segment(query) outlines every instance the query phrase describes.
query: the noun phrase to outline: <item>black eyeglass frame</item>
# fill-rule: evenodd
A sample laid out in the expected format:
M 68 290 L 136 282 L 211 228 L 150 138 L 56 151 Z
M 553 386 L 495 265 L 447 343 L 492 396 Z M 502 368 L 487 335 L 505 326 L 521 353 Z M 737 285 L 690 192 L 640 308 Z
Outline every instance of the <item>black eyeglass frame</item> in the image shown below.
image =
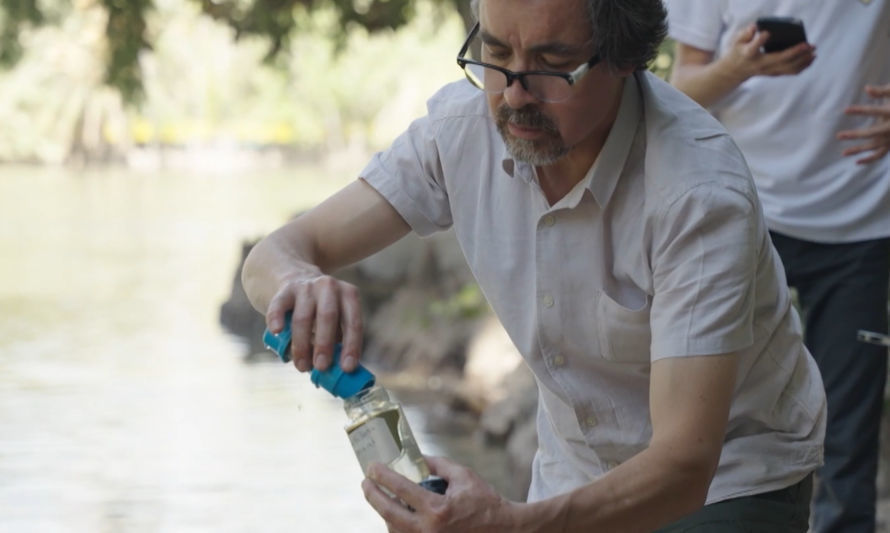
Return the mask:
M 471 59 L 465 57 L 471 42 L 480 29 L 480 23 L 477 21 L 469 33 L 457 56 L 457 64 L 466 73 L 466 65 L 471 64 L 496 70 L 505 75 L 507 81 L 504 90 L 510 86 L 514 80 L 518 80 L 522 86 L 524 90 L 528 91 L 528 86 L 525 77 L 529 75 L 541 75 L 562 78 L 571 86 L 579 81 L 597 64 L 601 61 L 599 54 L 594 54 L 589 60 L 570 72 L 546 71 L 525 71 L 515 72 L 499 66 Z M 484 87 L 480 86 L 467 75 L 468 80 L 475 86 L 484 91 Z

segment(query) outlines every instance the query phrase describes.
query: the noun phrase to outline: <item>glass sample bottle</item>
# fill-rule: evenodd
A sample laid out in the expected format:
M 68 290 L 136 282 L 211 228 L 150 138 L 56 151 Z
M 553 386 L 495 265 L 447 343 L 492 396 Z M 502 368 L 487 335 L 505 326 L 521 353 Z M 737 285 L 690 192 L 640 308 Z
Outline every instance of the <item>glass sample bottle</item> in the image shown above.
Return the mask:
M 429 469 L 419 449 L 400 405 L 391 400 L 387 390 L 380 386 L 371 386 L 344 400 L 344 408 L 349 419 L 346 431 L 364 473 L 372 462 L 379 462 L 388 466 L 400 474 L 419 484 L 430 476 Z
M 344 400 L 344 409 L 349 420 L 345 429 L 364 474 L 372 462 L 379 462 L 431 491 L 444 494 L 447 487 L 447 481 L 437 476 L 431 476 L 429 468 L 419 449 L 401 406 L 390 398 L 388 391 L 384 387 L 375 384 L 376 377 L 360 364 L 353 372 L 347 373 L 339 367 L 340 345 L 336 345 L 331 366 L 325 371 L 311 370 L 310 377 L 313 384 Z M 263 338 L 265 346 L 277 354 L 283 362 L 290 362 L 289 352 L 291 336 L 289 315 L 285 321 L 286 327 L 277 336 L 266 329 Z

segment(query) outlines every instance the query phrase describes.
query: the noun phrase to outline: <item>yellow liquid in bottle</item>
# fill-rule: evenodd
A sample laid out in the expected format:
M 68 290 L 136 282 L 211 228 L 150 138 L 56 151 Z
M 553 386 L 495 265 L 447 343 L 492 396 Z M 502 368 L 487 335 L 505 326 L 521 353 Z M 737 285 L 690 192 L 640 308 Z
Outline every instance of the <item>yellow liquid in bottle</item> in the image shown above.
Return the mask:
M 430 475 L 429 469 L 421 453 L 401 408 L 389 399 L 388 395 L 383 387 L 373 387 L 358 397 L 349 400 L 345 406 L 351 422 L 345 429 L 364 473 L 372 462 L 379 462 L 388 466 L 397 472 L 415 482 L 420 482 Z

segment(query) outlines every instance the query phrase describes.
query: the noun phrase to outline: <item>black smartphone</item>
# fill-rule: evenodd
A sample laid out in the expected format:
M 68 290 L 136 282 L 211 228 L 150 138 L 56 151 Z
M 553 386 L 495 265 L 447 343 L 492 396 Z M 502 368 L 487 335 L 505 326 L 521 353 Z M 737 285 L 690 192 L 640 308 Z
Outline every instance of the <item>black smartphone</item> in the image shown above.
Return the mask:
M 763 47 L 764 52 L 769 53 L 784 50 L 799 43 L 807 41 L 803 22 L 799 19 L 791 17 L 762 17 L 757 19 L 756 23 L 758 31 L 767 31 L 771 35 Z
M 860 341 L 890 347 L 890 335 L 864 330 L 859 330 L 857 333 L 857 339 Z

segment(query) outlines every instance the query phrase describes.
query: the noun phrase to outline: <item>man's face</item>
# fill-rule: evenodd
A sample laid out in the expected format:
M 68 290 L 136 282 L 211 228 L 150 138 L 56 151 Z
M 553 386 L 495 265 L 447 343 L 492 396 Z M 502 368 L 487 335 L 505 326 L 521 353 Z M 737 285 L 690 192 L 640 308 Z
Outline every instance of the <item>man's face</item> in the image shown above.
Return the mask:
M 519 81 L 514 81 L 502 94 L 487 94 L 492 115 L 508 149 L 514 158 L 540 166 L 550 165 L 575 149 L 584 149 L 587 142 L 594 142 L 603 129 L 609 127 L 618 103 L 617 95 L 622 86 L 622 77 L 611 73 L 606 65 L 598 65 L 573 86 L 570 99 L 556 103 L 542 102 L 524 90 Z M 591 43 L 591 31 L 584 0 L 481 0 L 479 10 L 482 61 L 516 71 L 535 70 L 569 72 L 588 61 L 596 52 Z

